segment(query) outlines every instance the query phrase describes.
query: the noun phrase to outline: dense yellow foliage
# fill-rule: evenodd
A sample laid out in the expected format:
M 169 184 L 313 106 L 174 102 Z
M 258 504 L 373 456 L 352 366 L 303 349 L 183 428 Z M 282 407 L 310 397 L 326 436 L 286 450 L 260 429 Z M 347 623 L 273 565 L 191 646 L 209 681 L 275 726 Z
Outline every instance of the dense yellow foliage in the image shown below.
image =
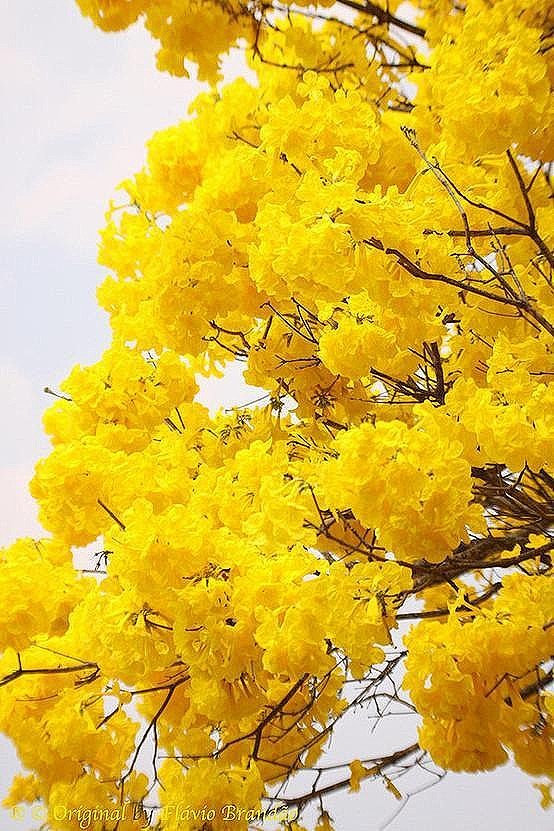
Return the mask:
M 6 611 L 0 643 L 0 728 L 16 745 L 26 775 L 15 779 L 8 803 L 43 801 L 51 829 L 138 830 L 153 803 L 163 830 L 216 831 L 231 826 L 223 806 L 239 806 L 231 824 L 242 831 L 259 822 L 273 787 L 301 770 L 314 772 L 338 720 L 356 703 L 344 682 L 357 682 L 364 701 L 376 703 L 389 678 L 398 677 L 420 716 L 419 734 L 407 748 L 387 748 L 379 759 L 348 759 L 328 782 L 355 790 L 374 776 L 397 798 L 398 765 L 428 753 L 439 766 L 456 771 L 490 770 L 510 757 L 537 781 L 545 807 L 554 770 L 552 673 L 554 592 L 551 571 L 554 520 L 553 187 L 554 132 L 552 22 L 546 0 L 423 1 L 412 9 L 397 3 L 295 5 L 187 0 L 78 0 L 78 6 L 104 30 L 122 29 L 140 18 L 159 42 L 158 66 L 180 76 L 192 62 L 213 87 L 192 105 L 189 119 L 152 137 L 144 170 L 122 185 L 124 195 L 110 207 L 99 259 L 110 272 L 97 294 L 111 321 L 114 342 L 94 366 L 74 367 L 44 419 L 53 447 L 30 484 L 48 539 L 19 541 L 1 553 L 0 598 Z M 261 403 L 212 416 L 195 398 L 200 376 L 220 374 L 233 359 L 244 362 L 244 379 L 267 392 Z M 238 44 L 258 79 L 219 84 L 220 57 Z M 72 566 L 72 549 L 91 543 L 97 552 L 97 574 L 84 574 Z M 316 784 L 304 794 L 293 786 L 299 808 L 320 797 Z M 317 831 L 333 828 L 322 801 Z M 85 808 L 105 811 L 82 825 Z M 288 829 L 302 827 L 275 813 Z

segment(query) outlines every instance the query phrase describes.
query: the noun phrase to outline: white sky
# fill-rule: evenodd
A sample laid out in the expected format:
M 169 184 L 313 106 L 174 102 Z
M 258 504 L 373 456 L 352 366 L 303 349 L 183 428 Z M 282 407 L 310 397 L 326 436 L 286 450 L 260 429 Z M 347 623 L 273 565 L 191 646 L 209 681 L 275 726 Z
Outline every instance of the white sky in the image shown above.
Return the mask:
M 141 29 L 107 37 L 82 18 L 73 0 L 0 0 L 2 27 L 0 34 L 0 103 L 3 123 L 0 133 L 0 175 L 4 197 L 0 217 L 0 500 L 0 545 L 8 544 L 16 536 L 39 534 L 35 509 L 26 487 L 38 457 L 48 452 L 40 421 L 41 412 L 51 400 L 41 391 L 47 385 L 55 388 L 76 362 L 91 363 L 109 343 L 107 321 L 96 305 L 94 291 L 103 274 L 95 263 L 97 235 L 109 197 L 117 183 L 142 165 L 145 142 L 154 130 L 170 125 L 185 114 L 187 103 L 201 88 L 190 81 L 173 79 L 155 70 L 152 44 Z M 387 827 L 392 831 L 513 831 L 553 831 L 553 817 L 543 812 L 528 779 L 511 766 L 479 776 L 448 775 L 442 783 L 411 800 L 400 816 Z M 369 784 L 358 795 L 337 796 L 332 812 L 339 831 L 375 831 L 395 811 L 396 803 L 380 784 Z M 365 756 L 403 747 L 413 739 L 398 725 L 393 736 L 394 745 L 380 743 L 380 736 L 390 736 L 390 725 L 370 738 L 369 725 L 362 715 L 339 738 L 333 748 L 334 759 L 352 759 L 352 747 L 362 739 Z M 9 743 L 0 738 L 0 796 L 4 795 L 18 765 Z M 0 808 L 1 831 L 27 831 L 35 825 L 28 814 L 17 822 Z M 228 404 L 233 384 L 224 389 Z

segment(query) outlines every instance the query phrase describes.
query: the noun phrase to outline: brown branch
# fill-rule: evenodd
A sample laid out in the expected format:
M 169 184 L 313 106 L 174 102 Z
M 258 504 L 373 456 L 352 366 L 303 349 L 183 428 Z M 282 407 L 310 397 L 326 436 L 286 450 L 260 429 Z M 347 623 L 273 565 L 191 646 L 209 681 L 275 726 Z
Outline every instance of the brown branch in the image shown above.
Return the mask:
M 254 732 L 255 738 L 252 754 L 252 758 L 256 760 L 262 737 L 263 730 L 278 713 L 282 712 L 283 709 L 305 682 L 308 677 L 308 673 L 304 673 L 282 699 L 279 703 L 275 705 L 259 724 Z
M 510 475 L 504 465 L 493 464 L 481 468 L 472 467 L 472 476 L 481 481 L 475 484 L 473 489 L 476 501 L 484 507 L 493 510 L 494 523 L 496 527 L 512 527 L 516 524 L 521 531 L 524 527 L 528 533 L 546 533 L 554 521 L 554 480 L 543 470 L 536 473 L 526 466 L 514 481 L 514 477 Z
M 499 295 L 469 283 L 454 279 L 443 274 L 425 271 L 412 261 L 404 254 L 397 249 L 393 248 L 386 248 L 382 243 L 379 245 L 373 245 L 388 255 L 393 254 L 397 259 L 397 261 L 401 267 L 413 276 L 424 280 L 440 282 L 447 284 L 466 292 L 472 293 L 490 300 L 523 309 L 528 310 L 528 301 L 519 298 L 505 295 Z M 363 240 L 369 244 L 374 244 L 369 240 Z M 551 331 L 554 335 L 554 326 Z
M 445 404 L 445 395 L 452 385 L 453 381 L 446 381 L 444 375 L 438 342 L 423 342 L 423 354 L 414 350 L 410 350 L 424 362 L 418 365 L 418 370 L 422 373 L 423 377 L 418 376 L 416 371 L 415 377 L 409 376 L 404 380 L 387 374 L 373 367 L 370 368 L 370 373 L 385 385 L 389 397 L 386 399 L 389 404 L 421 402 L 427 400 L 440 405 Z M 398 401 L 396 397 L 396 393 L 406 396 L 404 400 Z M 433 379 L 430 370 L 435 374 Z M 378 397 L 377 402 L 383 403 Z M 391 396 L 390 392 L 391 388 L 393 392 Z
M 509 148 L 506 152 L 511 167 L 518 183 L 525 205 L 528 217 L 529 223 L 528 227 L 531 232 L 536 229 L 536 220 L 534 210 L 530 201 L 527 188 L 524 182 L 517 164 Z
M 303 807 L 312 802 L 337 791 L 345 789 L 350 786 L 351 776 L 322 787 L 313 789 L 311 791 L 295 797 L 265 797 L 267 800 L 279 802 L 288 806 L 292 806 Z M 382 773 L 386 769 L 422 750 L 417 742 L 411 745 L 385 757 L 381 757 L 373 760 L 368 760 L 367 764 L 371 766 L 372 775 L 376 776 Z
M 523 688 L 519 693 L 522 699 L 526 700 L 547 687 L 554 681 L 554 669 L 552 669 L 544 675 L 541 679 Z
M 491 562 L 481 562 L 480 560 L 473 562 L 469 561 L 464 563 L 465 569 L 478 568 L 505 568 L 517 565 L 528 560 L 545 557 L 543 556 L 549 553 L 554 547 L 554 539 L 539 548 L 535 549 L 527 549 L 517 556 Z
M 126 527 L 122 521 L 111 511 L 103 501 L 98 497 L 97 502 L 102 509 L 116 522 L 123 531 L 125 531 Z
M 298 751 L 297 759 L 300 763 L 300 756 L 311 747 L 321 741 L 326 735 L 330 735 L 339 721 L 343 719 L 345 715 L 364 703 L 369 698 L 376 699 L 376 694 L 372 691 L 377 689 L 382 682 L 388 679 L 390 680 L 393 672 L 406 655 L 407 651 L 402 651 L 387 662 L 386 666 L 381 669 L 374 678 L 364 679 L 369 681 L 366 687 L 351 700 L 344 709 L 329 722 L 325 727 L 306 743 L 306 741 Z
M 399 18 L 395 16 L 386 9 L 380 7 L 371 2 L 358 3 L 353 0 L 338 0 L 339 4 L 355 10 L 363 14 L 369 14 L 376 18 L 378 22 L 388 25 L 392 25 L 404 31 L 424 39 L 426 34 L 425 30 L 421 27 Z
M 528 224 L 529 234 L 551 267 L 554 267 L 554 254 L 548 247 L 542 238 L 538 233 L 536 225 L 536 215 L 529 196 L 529 188 L 526 186 L 516 161 L 513 156 L 509 148 L 506 152 L 508 157 L 509 162 L 517 181 L 525 206 L 528 217 Z
M 527 236 L 529 232 L 525 229 L 506 226 L 486 229 L 471 229 L 471 237 L 485 237 L 510 235 Z M 466 237 L 466 230 L 459 229 L 444 231 L 439 231 L 432 229 L 424 229 L 422 233 L 426 236 L 431 235 L 442 236 L 444 235 L 452 237 Z
M 57 393 L 50 388 L 51 387 L 46 386 L 43 390 L 44 393 L 51 395 L 57 398 L 68 402 L 72 402 L 74 400 L 70 397 L 59 393 Z
M 529 298 L 520 298 L 510 293 L 501 295 L 489 291 L 471 283 L 457 280 L 441 273 L 429 272 L 424 270 L 396 248 L 388 248 L 377 238 L 363 239 L 364 243 L 381 251 L 388 255 L 395 256 L 399 265 L 412 276 L 426 281 L 443 283 L 455 287 L 461 291 L 477 295 L 498 303 L 514 307 L 534 318 L 548 333 L 554 336 L 554 325 L 532 306 Z
M 88 676 L 87 680 L 93 680 L 99 673 L 99 666 L 95 663 L 87 662 L 82 663 L 77 666 L 65 667 L 53 667 L 41 668 L 23 669 L 20 664 L 19 668 L 6 676 L 0 680 L 0 687 L 4 686 L 12 682 L 25 675 L 67 674 L 68 673 L 79 672 L 85 669 L 89 669 L 94 670 L 92 674 Z
M 233 745 L 254 737 L 254 746 L 252 754 L 252 758 L 256 760 L 262 737 L 263 730 L 277 714 L 281 713 L 283 709 L 305 682 L 309 674 L 305 672 L 278 703 L 272 707 L 269 712 L 254 729 L 247 733 L 236 738 L 230 740 L 207 758 L 217 758 L 229 748 Z
M 405 59 L 405 65 L 414 67 L 429 68 L 425 65 L 420 63 L 417 58 L 413 46 L 407 46 L 405 51 L 400 44 L 393 41 L 381 34 L 375 35 L 372 24 L 365 26 L 358 26 L 339 17 L 305 9 L 296 6 L 293 14 L 302 16 L 309 19 L 332 23 L 350 30 L 365 38 L 376 49 L 382 54 L 382 47 L 387 47 L 401 57 Z M 285 13 L 290 13 L 290 7 L 274 2 L 272 2 L 271 9 Z
M 174 693 L 177 685 L 173 685 L 168 691 L 162 703 L 149 723 L 140 740 L 139 741 L 128 770 L 121 779 L 122 795 L 125 782 L 129 777 L 133 771 L 141 751 L 150 732 L 156 729 L 157 723 L 159 719 L 169 704 Z
M 466 603 L 471 605 L 462 604 L 455 609 L 456 612 L 471 612 L 473 607 L 479 605 L 487 600 L 501 588 L 503 584 L 500 582 L 496 582 L 480 595 L 473 598 L 467 598 Z M 438 618 L 448 616 L 452 611 L 447 608 L 440 608 L 440 609 L 409 613 L 400 613 L 395 616 L 395 620 L 418 620 Z
M 309 335 L 304 334 L 301 329 L 291 323 L 287 318 L 291 316 L 280 313 L 272 304 L 269 300 L 260 305 L 260 308 L 268 307 L 287 327 L 291 329 L 293 333 L 298 335 L 308 342 L 318 344 L 317 340 L 314 336 L 310 329 L 309 331 L 308 329 Z
M 527 531 L 522 531 L 502 537 L 494 537 L 490 536 L 474 540 L 469 543 L 463 543 L 446 559 L 438 563 L 417 562 L 415 566 L 424 565 L 425 571 L 415 578 L 413 588 L 409 593 L 416 593 L 426 588 L 443 582 L 447 579 L 451 579 L 473 569 L 487 567 L 486 561 L 488 556 L 513 548 L 517 545 L 524 545 L 528 537 Z
M 511 222 L 521 229 L 521 234 L 529 236 L 552 268 L 554 264 L 554 254 L 548 247 L 537 231 L 535 212 L 528 193 L 539 169 L 534 174 L 528 187 L 526 186 L 516 161 L 508 148 L 507 152 L 508 160 L 515 176 L 525 205 L 528 222 L 526 223 L 511 217 L 488 205 L 471 200 L 462 192 L 445 172 L 437 161 L 431 162 L 418 144 L 416 133 L 412 128 L 403 127 L 402 132 L 432 173 L 446 190 L 460 214 L 464 228 L 463 232 L 446 232 L 451 236 L 465 236 L 467 253 L 492 274 L 506 294 L 501 300 L 506 303 L 508 299 L 524 301 L 522 307 L 528 316 L 532 318 L 550 334 L 554 336 L 554 326 L 531 304 L 531 300 L 526 295 L 508 258 L 511 273 L 519 293 L 519 298 L 507 281 L 504 274 L 492 265 L 474 249 L 472 240 L 473 236 L 484 236 L 487 232 L 471 230 L 465 209 L 460 200 L 475 207 L 486 210 Z M 499 228 L 495 234 L 491 229 L 492 236 L 496 237 L 498 233 L 517 234 L 517 228 Z

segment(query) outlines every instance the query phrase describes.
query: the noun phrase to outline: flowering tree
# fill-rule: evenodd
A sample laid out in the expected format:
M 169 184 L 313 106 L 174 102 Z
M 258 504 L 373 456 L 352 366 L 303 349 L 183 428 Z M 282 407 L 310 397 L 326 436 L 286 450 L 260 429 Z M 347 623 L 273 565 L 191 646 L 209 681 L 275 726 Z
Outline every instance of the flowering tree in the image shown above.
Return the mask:
M 48 538 L 19 540 L 1 553 L 0 726 L 17 748 L 26 775 L 16 776 L 7 803 L 43 800 L 50 828 L 131 831 L 144 826 L 152 804 L 162 831 L 258 827 L 268 817 L 293 830 L 304 827 L 303 809 L 314 807 L 318 831 L 332 828 L 330 795 L 373 777 L 401 798 L 403 775 L 428 758 L 445 771 L 490 771 L 510 758 L 535 779 L 546 808 L 553 773 L 553 620 L 554 480 L 550 455 L 554 430 L 553 187 L 552 21 L 549 0 L 422 0 L 416 5 L 327 0 L 316 5 L 236 0 L 77 0 L 83 12 L 103 29 L 120 29 L 141 18 L 159 43 L 158 66 L 180 76 L 191 61 L 212 89 L 195 100 L 189 119 L 152 137 L 144 170 L 122 185 L 124 196 L 110 207 L 99 259 L 111 272 L 97 293 L 111 320 L 114 342 L 95 365 L 74 367 L 44 419 L 53 452 L 38 464 L 32 486 Z M 392 708 L 408 713 L 405 744 L 328 763 L 325 752 L 344 715 L 361 706 L 380 719 Z M 234 360 L 243 362 L 245 379 L 266 393 L 259 400 L 212 417 L 196 399 L 198 375 L 220 375 Z M 220 84 L 220 59 L 234 45 L 242 49 L 258 81 Z M 94 544 L 90 570 L 73 567 L 74 548 Z

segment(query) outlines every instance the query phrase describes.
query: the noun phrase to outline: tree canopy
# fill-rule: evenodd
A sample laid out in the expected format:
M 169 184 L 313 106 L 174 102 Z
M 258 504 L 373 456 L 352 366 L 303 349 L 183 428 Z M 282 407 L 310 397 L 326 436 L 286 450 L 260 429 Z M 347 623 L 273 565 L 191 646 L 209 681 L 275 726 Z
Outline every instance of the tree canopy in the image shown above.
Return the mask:
M 317 831 L 332 830 L 332 794 L 374 778 L 402 799 L 402 776 L 423 759 L 449 771 L 488 771 L 511 759 L 533 779 L 545 808 L 554 771 L 552 694 L 554 505 L 553 210 L 554 108 L 551 95 L 554 22 L 548 0 L 490 0 L 307 4 L 241 0 L 78 0 L 79 8 L 104 30 L 122 29 L 141 19 L 159 43 L 159 69 L 210 81 L 183 122 L 153 135 L 144 166 L 111 204 L 101 239 L 100 263 L 110 271 L 97 293 L 111 320 L 113 342 L 95 365 L 73 368 L 43 419 L 53 451 L 38 463 L 31 487 L 47 537 L 20 540 L 1 552 L 0 728 L 16 746 L 24 772 L 14 780 L 7 805 L 42 800 L 48 811 L 47 828 L 137 831 L 152 809 L 162 831 L 248 830 L 271 818 L 288 830 L 312 827 L 303 810 L 314 807 Z M 325 752 L 344 715 L 361 706 L 382 719 L 391 708 L 408 713 L 405 744 L 365 753 L 328 765 Z M 195 398 L 201 376 L 221 376 L 237 360 L 261 398 L 212 416 Z M 233 47 L 242 50 L 256 80 L 222 81 L 221 58 Z M 91 569 L 74 566 L 75 549 L 91 545 Z

